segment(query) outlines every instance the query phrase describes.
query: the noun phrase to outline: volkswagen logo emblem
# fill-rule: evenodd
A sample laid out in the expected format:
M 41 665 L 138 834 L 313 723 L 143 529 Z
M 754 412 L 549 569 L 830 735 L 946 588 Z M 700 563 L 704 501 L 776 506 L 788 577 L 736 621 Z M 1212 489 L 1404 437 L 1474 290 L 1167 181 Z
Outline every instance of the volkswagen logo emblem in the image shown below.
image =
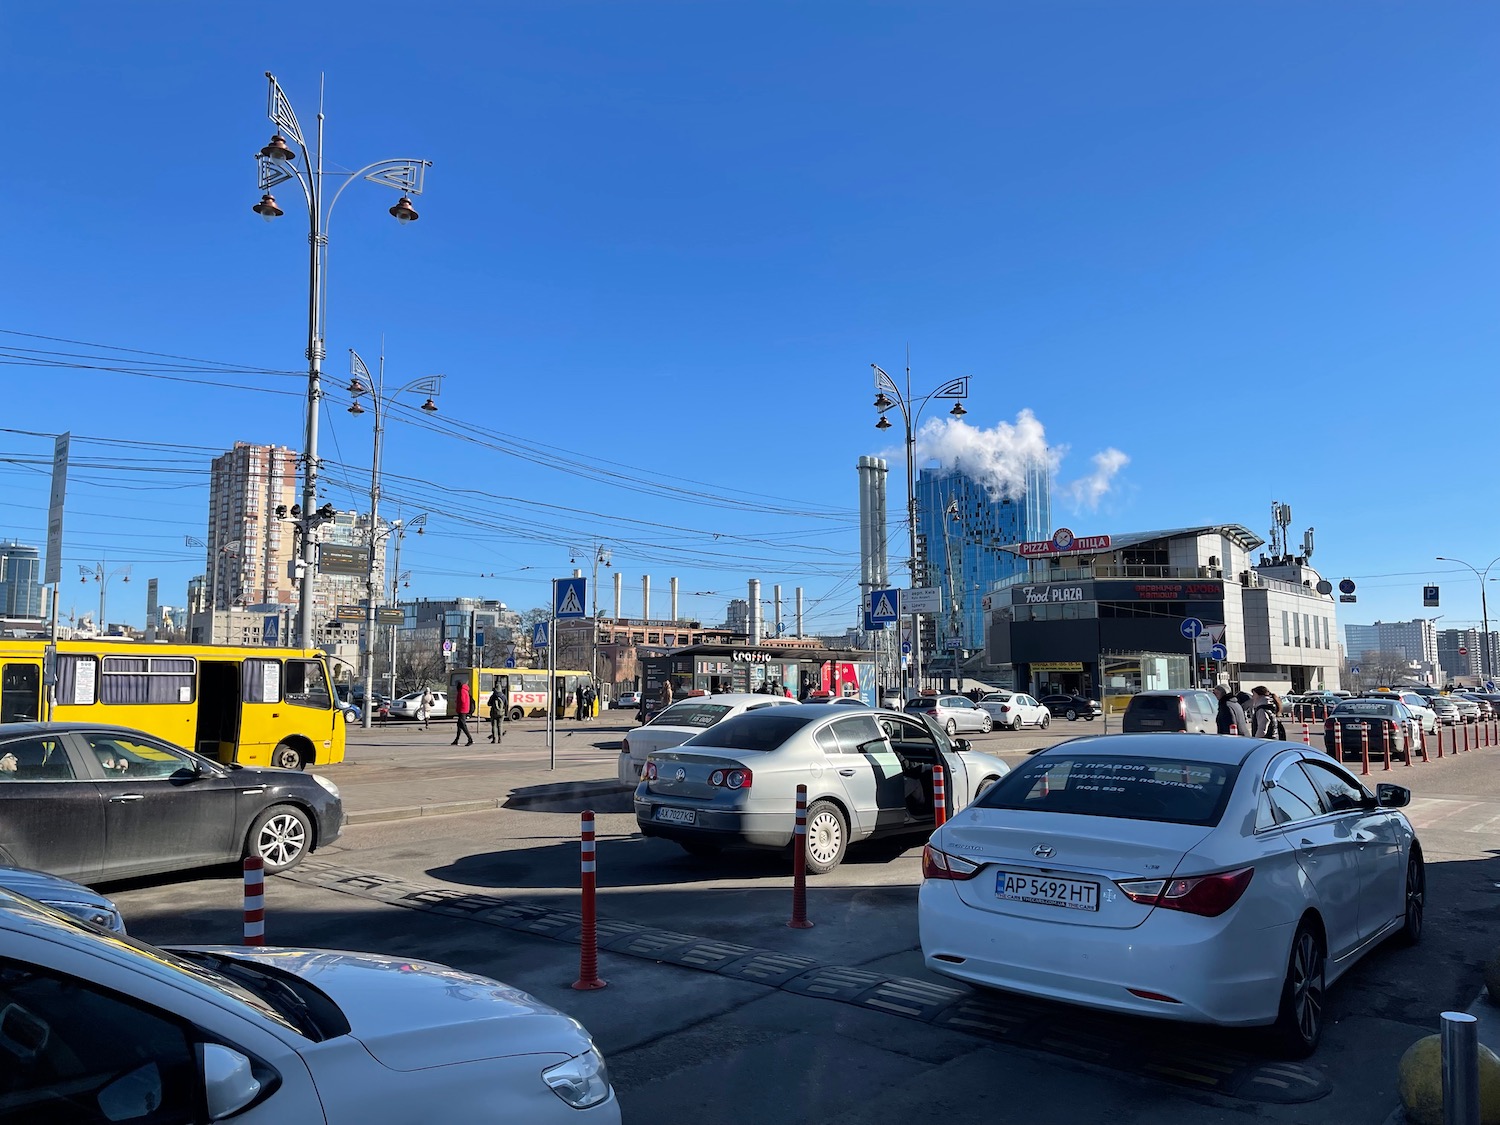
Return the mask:
M 678 768 L 675 773 L 675 780 L 679 782 L 685 781 L 686 777 L 686 771 L 682 768 Z
M 1049 859 L 1055 856 L 1055 849 L 1049 845 L 1045 844 L 1038 844 L 1032 849 L 1032 853 L 1036 858 Z

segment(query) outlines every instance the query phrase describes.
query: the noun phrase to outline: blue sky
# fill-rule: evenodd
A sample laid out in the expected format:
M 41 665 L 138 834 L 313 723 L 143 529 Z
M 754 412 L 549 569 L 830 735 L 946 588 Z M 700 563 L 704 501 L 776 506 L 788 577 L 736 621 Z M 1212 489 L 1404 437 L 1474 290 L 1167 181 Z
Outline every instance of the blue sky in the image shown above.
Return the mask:
M 67 564 L 132 565 L 134 582 L 111 587 L 110 619 L 142 621 L 147 576 L 172 603 L 203 564 L 181 537 L 204 532 L 208 457 L 239 439 L 301 446 L 301 379 L 304 360 L 306 225 L 288 191 L 278 224 L 256 221 L 254 152 L 267 138 L 264 70 L 276 72 L 310 132 L 324 74 L 330 167 L 410 155 L 433 160 L 418 224 L 402 230 L 386 214 L 394 193 L 361 183 L 341 200 L 331 229 L 328 389 L 346 382 L 348 347 L 373 361 L 384 337 L 390 381 L 446 374 L 436 423 L 394 420 L 386 440 L 387 498 L 432 520 L 402 556 L 416 595 L 480 594 L 531 607 L 569 566 L 569 546 L 608 543 L 636 614 L 643 572 L 662 612 L 668 576 L 682 579 L 686 612 L 716 622 L 749 578 L 807 589 L 813 626 L 835 630 L 852 621 L 857 600 L 856 457 L 877 451 L 869 363 L 898 372 L 909 344 L 917 388 L 972 375 L 969 421 L 987 429 L 1030 408 L 1063 453 L 1059 485 L 1088 476 L 1093 454 L 1114 447 L 1130 457 L 1094 510 L 1055 496 L 1054 516 L 1081 534 L 1236 520 L 1265 536 L 1272 499 L 1293 505 L 1293 537 L 1316 525 L 1320 569 L 1360 583 L 1346 622 L 1419 616 L 1423 582 L 1442 583 L 1444 624 L 1479 619 L 1478 582 L 1435 554 L 1486 564 L 1500 549 L 1487 506 L 1487 426 L 1497 342 L 1497 141 L 1492 109 L 1500 8 L 1484 3 L 1115 3 L 359 3 L 249 9 L 184 3 L 11 5 L 0 24 L 11 168 L 0 325 L 10 408 L 0 422 L 0 535 L 43 540 L 50 438 L 57 431 L 133 444 L 76 444 L 66 540 Z M 325 415 L 326 500 L 351 509 L 368 474 L 370 428 L 333 395 Z M 62 340 L 214 361 L 208 384 L 162 380 L 164 359 L 134 356 L 146 376 L 54 365 L 101 353 Z M 72 581 L 63 605 L 93 606 L 96 591 Z

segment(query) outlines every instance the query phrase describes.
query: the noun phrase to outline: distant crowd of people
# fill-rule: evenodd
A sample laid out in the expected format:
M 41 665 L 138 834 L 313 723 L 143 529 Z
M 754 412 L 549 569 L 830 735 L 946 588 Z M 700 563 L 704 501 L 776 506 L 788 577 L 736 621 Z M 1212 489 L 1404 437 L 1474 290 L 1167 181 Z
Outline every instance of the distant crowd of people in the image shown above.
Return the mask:
M 1273 739 L 1286 739 L 1285 727 L 1280 719 L 1281 705 L 1279 698 L 1265 686 L 1256 686 L 1249 692 L 1232 692 L 1222 684 L 1213 689 L 1219 701 L 1215 730 L 1221 734 L 1235 734 L 1249 737 Z

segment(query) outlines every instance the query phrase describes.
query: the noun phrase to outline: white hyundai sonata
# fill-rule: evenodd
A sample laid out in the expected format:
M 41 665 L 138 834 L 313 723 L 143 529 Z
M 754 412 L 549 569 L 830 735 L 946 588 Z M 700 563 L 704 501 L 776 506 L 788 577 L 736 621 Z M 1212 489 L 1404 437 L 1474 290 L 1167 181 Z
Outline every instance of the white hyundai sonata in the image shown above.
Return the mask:
M 1114 1011 L 1225 1025 L 1269 1025 L 1285 1053 L 1305 1057 L 1320 1040 L 1325 989 L 1365 953 L 1393 934 L 1415 943 L 1423 925 L 1425 877 L 1421 848 L 1402 808 L 1410 802 L 1410 790 L 1381 783 L 1373 794 L 1339 764 L 1303 745 L 1214 735 L 1140 734 L 1078 738 L 1038 753 L 994 785 L 930 837 L 919 899 L 920 943 L 928 968 L 969 983 Z

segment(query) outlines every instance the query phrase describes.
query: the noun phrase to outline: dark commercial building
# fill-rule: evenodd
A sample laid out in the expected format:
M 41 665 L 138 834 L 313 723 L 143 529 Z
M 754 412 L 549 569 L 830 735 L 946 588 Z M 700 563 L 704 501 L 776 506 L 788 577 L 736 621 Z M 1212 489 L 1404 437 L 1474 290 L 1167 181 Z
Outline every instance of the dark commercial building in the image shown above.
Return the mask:
M 661 698 L 668 678 L 672 682 L 674 699 L 694 690 L 712 694 L 761 691 L 766 685 L 788 688 L 798 699 L 807 694 L 859 697 L 872 707 L 877 705 L 876 665 L 874 653 L 856 650 L 837 650 L 800 645 L 785 645 L 773 643 L 758 645 L 694 645 L 655 655 L 640 655 L 644 695 L 649 702 Z

